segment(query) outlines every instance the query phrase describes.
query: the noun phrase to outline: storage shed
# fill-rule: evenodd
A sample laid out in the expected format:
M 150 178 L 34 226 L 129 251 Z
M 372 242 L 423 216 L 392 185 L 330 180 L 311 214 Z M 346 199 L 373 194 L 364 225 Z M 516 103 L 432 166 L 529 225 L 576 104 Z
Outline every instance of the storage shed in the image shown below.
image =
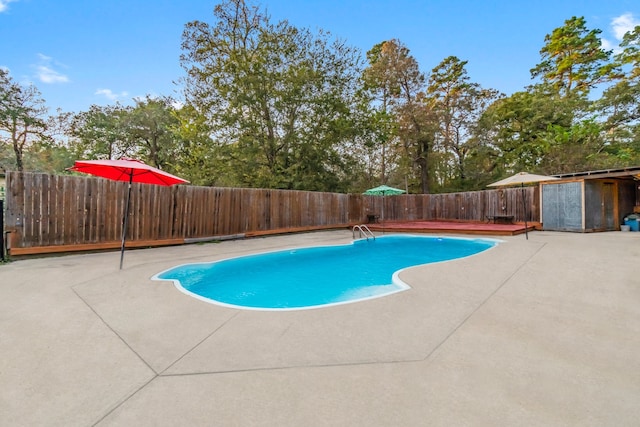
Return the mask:
M 627 214 L 640 211 L 640 167 L 583 172 L 569 174 L 555 175 L 559 180 L 541 183 L 541 221 L 543 230 L 584 232 L 607 231 L 619 230 L 624 218 Z

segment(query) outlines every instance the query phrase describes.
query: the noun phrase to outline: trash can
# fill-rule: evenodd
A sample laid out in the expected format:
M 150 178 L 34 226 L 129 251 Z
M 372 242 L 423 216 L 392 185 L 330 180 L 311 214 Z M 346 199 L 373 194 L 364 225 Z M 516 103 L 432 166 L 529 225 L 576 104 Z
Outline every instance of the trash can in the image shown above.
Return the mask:
M 636 231 L 636 232 L 640 231 L 640 214 L 629 214 L 624 217 L 624 224 L 630 227 L 630 231 Z

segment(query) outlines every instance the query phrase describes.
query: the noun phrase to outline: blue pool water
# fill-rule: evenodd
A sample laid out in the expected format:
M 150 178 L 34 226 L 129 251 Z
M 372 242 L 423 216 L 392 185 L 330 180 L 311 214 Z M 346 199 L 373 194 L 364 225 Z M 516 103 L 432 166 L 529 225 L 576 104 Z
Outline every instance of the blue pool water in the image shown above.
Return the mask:
M 301 248 L 234 258 L 210 263 L 188 264 L 179 266 L 158 274 L 151 279 L 173 281 L 180 290 L 206 301 L 239 308 L 262 309 L 298 309 L 350 302 L 386 295 L 408 289 L 407 285 L 398 279 L 397 274 L 400 270 L 412 266 L 466 257 L 486 250 L 496 245 L 499 241 L 488 239 L 471 239 L 400 235 L 393 235 L 366 240 L 358 240 L 346 245 Z

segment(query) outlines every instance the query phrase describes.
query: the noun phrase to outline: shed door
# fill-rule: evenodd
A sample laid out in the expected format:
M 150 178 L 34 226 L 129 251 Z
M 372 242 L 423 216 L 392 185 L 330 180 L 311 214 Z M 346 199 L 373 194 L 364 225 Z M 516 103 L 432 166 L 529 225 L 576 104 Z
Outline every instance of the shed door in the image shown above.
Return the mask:
M 616 230 L 617 228 L 615 210 L 615 184 L 606 181 L 603 185 L 602 204 L 605 226 L 607 230 Z

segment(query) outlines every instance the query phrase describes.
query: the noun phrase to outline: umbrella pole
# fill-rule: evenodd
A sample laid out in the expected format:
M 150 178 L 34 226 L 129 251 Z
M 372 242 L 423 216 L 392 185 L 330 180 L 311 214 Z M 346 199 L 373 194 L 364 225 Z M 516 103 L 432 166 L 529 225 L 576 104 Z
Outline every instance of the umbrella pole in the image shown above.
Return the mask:
M 527 215 L 526 199 L 526 195 L 524 187 L 524 183 L 522 183 L 521 186 L 523 203 L 524 217 L 525 228 L 525 232 L 526 240 L 528 240 L 528 230 L 527 219 L 528 213 Z
M 383 193 L 382 201 L 381 214 L 382 230 L 382 234 L 384 234 L 384 219 L 385 221 L 384 215 L 385 199 L 384 190 Z
M 128 186 L 128 191 L 127 200 L 124 217 L 123 218 L 123 225 L 121 245 L 120 268 L 121 271 L 123 264 L 123 260 L 125 248 L 126 235 L 127 231 L 129 211 L 130 209 L 131 187 L 132 187 L 133 170 L 130 175 L 130 178 Z

